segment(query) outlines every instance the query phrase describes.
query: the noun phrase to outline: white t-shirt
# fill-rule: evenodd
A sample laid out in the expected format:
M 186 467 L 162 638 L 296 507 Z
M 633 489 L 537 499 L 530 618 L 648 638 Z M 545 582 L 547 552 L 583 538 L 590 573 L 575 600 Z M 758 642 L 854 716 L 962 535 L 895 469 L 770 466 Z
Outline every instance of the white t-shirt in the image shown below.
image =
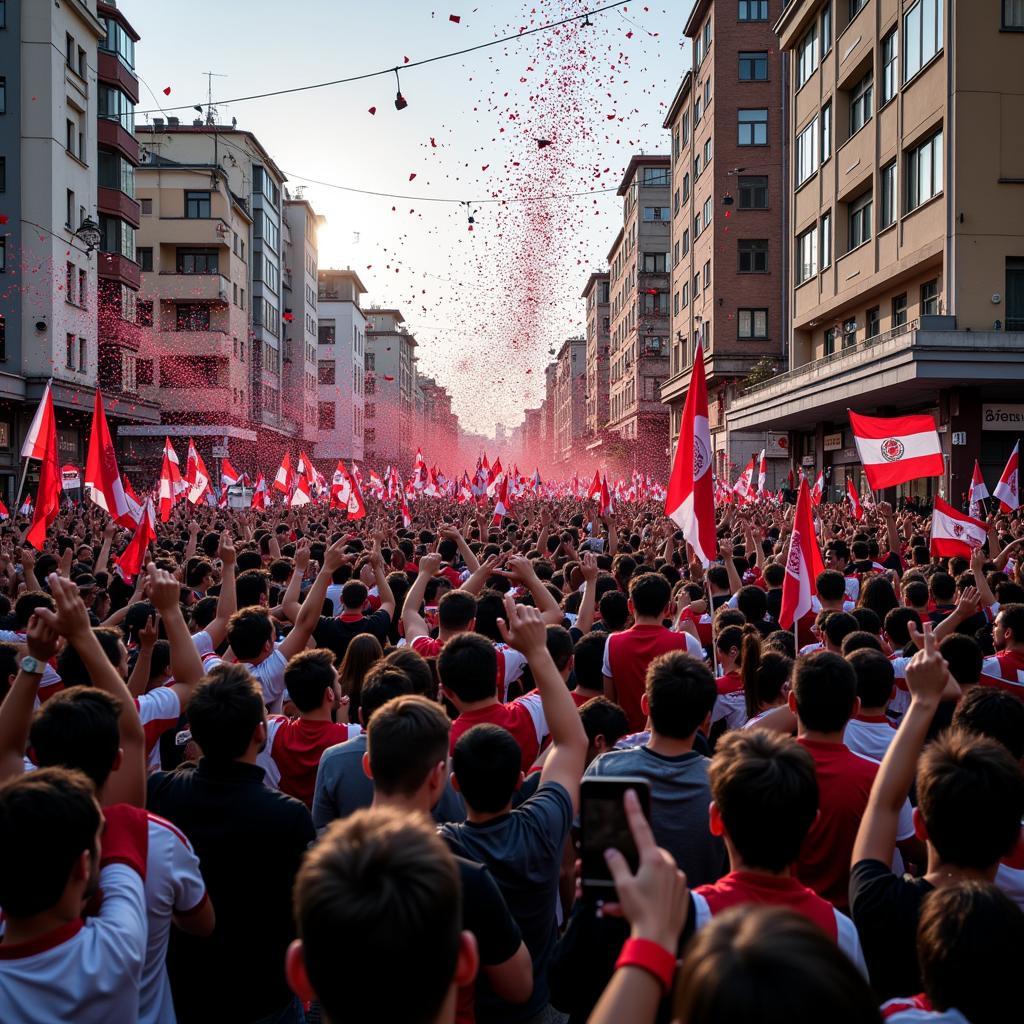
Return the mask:
M 200 656 L 203 657 L 214 652 L 214 647 L 211 636 L 208 631 L 204 630 L 191 635 L 196 649 Z
M 843 742 L 852 751 L 874 760 L 881 762 L 896 735 L 896 726 L 883 716 L 878 720 L 866 720 L 855 718 L 848 722 L 844 733 Z
M 285 688 L 284 674 L 287 664 L 287 660 L 276 647 L 270 656 L 258 665 L 254 665 L 243 662 L 262 687 L 265 702 L 270 712 L 281 713 Z

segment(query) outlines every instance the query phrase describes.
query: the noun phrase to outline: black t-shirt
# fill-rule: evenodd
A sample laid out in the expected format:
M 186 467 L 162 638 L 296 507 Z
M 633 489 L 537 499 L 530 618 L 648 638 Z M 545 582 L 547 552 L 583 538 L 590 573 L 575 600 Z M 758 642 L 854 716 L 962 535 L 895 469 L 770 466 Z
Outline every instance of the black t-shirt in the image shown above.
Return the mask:
M 894 997 L 921 992 L 922 984 L 916 953 L 916 934 L 921 905 L 924 897 L 935 888 L 926 879 L 895 875 L 888 864 L 875 860 L 861 860 L 852 867 L 850 878 L 850 902 L 851 914 L 858 931 L 872 987 L 880 1003 Z
M 313 631 L 313 636 L 317 646 L 330 649 L 339 660 L 344 657 L 349 643 L 356 635 L 369 634 L 375 635 L 382 645 L 386 643 L 391 625 L 391 614 L 382 609 L 370 615 L 354 619 L 343 617 L 321 617 Z
M 483 865 L 457 856 L 455 860 L 460 873 L 463 901 L 463 928 L 472 932 L 476 938 L 482 966 L 494 966 L 503 963 L 515 955 L 522 940 L 521 930 L 509 911 L 501 892 L 488 869 Z

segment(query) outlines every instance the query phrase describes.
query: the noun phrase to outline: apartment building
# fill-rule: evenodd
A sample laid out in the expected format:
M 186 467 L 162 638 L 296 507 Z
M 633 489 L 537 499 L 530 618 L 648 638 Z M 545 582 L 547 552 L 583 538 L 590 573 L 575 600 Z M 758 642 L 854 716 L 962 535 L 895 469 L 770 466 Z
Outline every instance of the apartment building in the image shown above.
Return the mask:
M 581 296 L 585 303 L 586 313 L 586 365 L 585 430 L 587 446 L 600 443 L 602 434 L 606 429 L 609 417 L 610 313 L 610 288 L 608 272 L 595 272 L 590 275 Z
M 317 340 L 318 422 L 318 438 L 313 458 L 334 461 L 338 459 L 361 462 L 364 457 L 364 436 L 367 320 L 359 302 L 367 291 L 355 271 L 347 268 L 318 271 L 318 336 Z M 371 408 L 376 419 L 376 405 Z M 375 392 L 370 401 L 375 402 Z
M 609 253 L 610 325 L 609 356 L 609 430 L 624 442 L 608 453 L 621 473 L 635 470 L 664 478 L 668 465 L 668 410 L 661 402 L 660 389 L 668 374 L 669 290 L 671 159 L 668 155 L 635 155 L 626 169 L 617 194 L 623 198 L 623 225 Z
M 582 452 L 586 429 L 587 349 L 587 339 L 583 337 L 569 337 L 559 348 L 555 363 L 556 368 L 554 390 L 554 435 L 552 453 L 553 461 L 571 472 L 577 465 Z
M 728 413 L 735 429 L 785 429 L 796 461 L 809 468 L 832 466 L 832 486 L 841 491 L 847 477 L 863 482 L 845 409 L 884 415 L 924 412 L 934 415 L 948 460 L 947 477 L 906 486 L 903 493 L 940 494 L 958 504 L 966 494 L 975 458 L 992 485 L 1024 425 L 1020 391 L 1024 365 L 1024 136 L 1020 124 L 1024 101 L 1024 11 L 1019 4 L 988 0 L 957 4 L 939 0 L 791 0 L 774 26 L 790 67 L 788 144 L 793 154 L 788 201 L 789 291 L 792 326 L 785 372 L 748 390 Z
M 412 463 L 417 441 L 413 435 L 415 420 L 415 359 L 416 339 L 405 327 L 404 317 L 399 310 L 373 307 L 366 311 L 367 321 L 365 366 L 365 396 L 364 457 L 372 467 L 381 468 L 388 464 L 403 467 Z
M 541 406 L 541 422 L 543 455 L 548 464 L 552 464 L 555 459 L 555 412 L 557 405 L 557 398 L 556 394 L 558 366 L 556 361 L 552 361 L 545 366 L 545 394 Z
M 787 450 L 766 429 L 740 431 L 729 425 L 726 412 L 752 373 L 776 367 L 785 357 L 786 291 L 786 192 L 784 180 L 786 71 L 772 26 L 783 8 L 783 0 L 696 0 L 683 31 L 691 48 L 692 70 L 685 74 L 664 120 L 672 145 L 671 318 L 668 379 L 662 389 L 662 399 L 671 409 L 671 447 L 674 452 L 696 352 L 702 353 L 708 385 L 709 421 L 716 473 L 725 480 L 735 476 L 753 452 L 766 448 L 770 455 L 785 456 Z M 788 470 L 788 461 L 771 460 L 768 486 Z
M 286 429 L 309 451 L 317 439 L 318 421 L 317 347 L 318 343 L 318 256 L 317 231 L 325 221 L 305 199 L 286 197 L 283 209 L 283 282 L 284 288 L 282 386 L 283 413 Z
M 416 385 L 418 393 L 422 395 L 422 412 L 418 421 L 417 437 L 422 439 L 425 457 L 431 464 L 436 464 L 449 476 L 464 468 L 459 459 L 459 447 L 460 437 L 458 416 L 451 411 L 452 399 L 446 388 L 431 377 L 417 374 Z

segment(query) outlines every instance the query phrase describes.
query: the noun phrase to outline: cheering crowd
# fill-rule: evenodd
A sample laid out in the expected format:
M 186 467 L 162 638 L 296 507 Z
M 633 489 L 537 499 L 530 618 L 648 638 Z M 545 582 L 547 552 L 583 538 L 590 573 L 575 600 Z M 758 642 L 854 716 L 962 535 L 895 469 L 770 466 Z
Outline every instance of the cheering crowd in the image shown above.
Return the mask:
M 929 516 L 879 503 L 854 520 L 843 505 L 803 506 L 813 537 L 776 498 L 717 508 L 713 558 L 705 566 L 657 503 L 524 496 L 493 519 L 493 506 L 423 496 L 402 514 L 369 496 L 362 519 L 316 504 L 242 511 L 177 505 L 128 574 L 122 554 L 134 541 L 93 503 L 63 508 L 35 548 L 20 517 L 0 526 L 0 1012 L 3 1022 L 462 1022 L 678 1022 L 987 1023 L 1016 1018 L 1016 964 L 1024 944 L 1024 593 L 1021 515 L 989 515 L 984 546 L 933 555 Z M 604 853 L 616 888 L 604 902 L 581 890 L 578 863 L 581 781 L 620 777 L 647 781 L 649 810 L 628 790 L 623 809 L 639 858 L 611 848 Z M 798 539 L 816 570 L 795 616 L 783 598 Z

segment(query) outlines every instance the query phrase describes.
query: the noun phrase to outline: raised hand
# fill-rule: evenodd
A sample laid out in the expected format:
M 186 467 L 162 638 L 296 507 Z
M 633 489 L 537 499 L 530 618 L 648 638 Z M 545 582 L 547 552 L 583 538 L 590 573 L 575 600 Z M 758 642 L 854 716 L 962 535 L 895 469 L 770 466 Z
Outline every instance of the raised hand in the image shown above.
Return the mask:
M 26 632 L 26 644 L 29 655 L 44 663 L 50 661 L 56 653 L 60 642 L 60 634 L 57 629 L 55 623 L 39 615 L 37 610 L 30 618 Z
M 150 563 L 146 569 L 149 579 L 149 600 L 161 615 L 165 618 L 179 607 L 181 593 L 181 585 L 174 575 L 164 570 L 157 569 L 154 563 Z
M 915 643 L 920 642 L 924 645 L 912 658 L 906 668 L 906 682 L 913 699 L 937 702 L 951 682 L 951 677 L 948 665 L 939 651 L 935 642 L 931 623 L 925 623 L 923 637 L 919 634 L 915 623 L 911 621 L 907 624 L 910 637 Z
M 504 600 L 506 619 L 497 619 L 496 623 L 504 642 L 528 657 L 546 649 L 547 626 L 540 611 L 534 607 L 516 604 L 510 595 L 506 594 Z

